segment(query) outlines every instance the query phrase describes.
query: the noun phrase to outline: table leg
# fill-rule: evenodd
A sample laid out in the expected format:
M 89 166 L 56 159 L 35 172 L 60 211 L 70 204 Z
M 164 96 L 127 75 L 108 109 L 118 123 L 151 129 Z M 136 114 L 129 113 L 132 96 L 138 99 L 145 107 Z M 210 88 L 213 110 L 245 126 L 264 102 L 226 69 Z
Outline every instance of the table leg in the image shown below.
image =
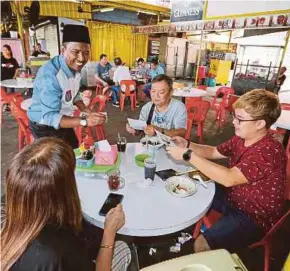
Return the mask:
M 282 143 L 285 149 L 286 149 L 288 142 L 290 134 L 290 130 L 286 130 L 286 131 L 283 138 L 283 143 Z

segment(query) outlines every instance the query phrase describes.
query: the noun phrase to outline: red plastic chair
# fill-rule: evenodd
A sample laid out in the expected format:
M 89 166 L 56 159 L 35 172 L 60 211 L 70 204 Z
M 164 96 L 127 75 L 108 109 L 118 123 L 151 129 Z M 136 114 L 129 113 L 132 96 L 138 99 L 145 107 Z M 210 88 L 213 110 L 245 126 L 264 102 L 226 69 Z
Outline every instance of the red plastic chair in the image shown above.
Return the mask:
M 18 146 L 19 152 L 25 146 L 31 144 L 34 140 L 34 139 L 30 130 L 29 125 L 29 120 L 25 111 L 20 107 L 19 100 L 15 99 L 10 103 L 12 117 L 13 116 L 15 118 L 18 125 Z
M 229 95 L 235 93 L 233 88 L 227 87 L 220 87 L 217 91 L 215 96 L 213 100 L 211 105 L 212 109 L 214 109 L 216 114 L 216 118 L 218 121 L 219 128 L 221 128 L 223 121 L 224 121 L 226 109 L 228 108 L 229 104 Z M 222 100 L 220 102 L 216 100 L 219 98 L 217 97 L 221 94 L 223 94 Z
M 10 105 L 12 101 L 15 97 L 23 100 L 23 98 L 21 94 L 19 93 L 8 93 L 6 92 L 4 87 L 1 87 L 1 116 L 0 123 L 2 123 L 3 119 L 2 113 L 3 111 L 3 106 L 6 105 Z
M 136 95 L 136 82 L 133 80 L 122 80 L 120 83 L 120 108 L 122 112 L 124 109 L 124 104 L 126 97 L 130 97 L 131 105 L 131 111 L 134 111 L 136 107 L 137 100 Z
M 228 99 L 228 103 L 227 110 L 230 114 L 231 113 L 234 111 L 233 106 L 233 104 L 241 97 L 237 95 L 230 94 Z
M 97 140 L 101 140 L 105 139 L 105 135 L 103 125 L 96 125 L 98 126 L 90 127 L 82 127 L 80 126 L 75 128 L 75 131 L 80 145 L 84 140 L 85 140 L 89 142 L 94 142 L 92 134 L 95 133 Z M 103 95 L 97 95 L 90 101 L 89 108 L 95 112 L 102 112 L 104 111 L 107 98 Z M 80 111 L 75 109 L 74 114 L 76 116 L 80 116 Z M 94 107 L 98 106 L 97 107 L 97 108 Z
M 206 91 L 207 87 L 206 85 L 200 85 L 196 87 L 198 88 L 197 89 L 203 90 Z
M 195 124 L 197 125 L 197 134 L 199 137 L 199 142 L 200 144 L 203 140 L 203 132 L 204 124 L 206 117 L 208 111 L 210 107 L 210 101 L 196 100 L 196 98 L 186 98 L 186 102 L 185 103 L 187 110 L 187 129 L 185 137 L 185 139 L 189 140 L 191 132 L 192 125 Z

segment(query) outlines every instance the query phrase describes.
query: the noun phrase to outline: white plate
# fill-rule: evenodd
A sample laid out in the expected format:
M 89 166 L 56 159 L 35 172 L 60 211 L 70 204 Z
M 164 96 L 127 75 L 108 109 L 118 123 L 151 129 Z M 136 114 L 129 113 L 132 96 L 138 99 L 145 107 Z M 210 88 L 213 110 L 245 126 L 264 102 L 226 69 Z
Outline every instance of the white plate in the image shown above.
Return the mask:
M 152 142 L 155 143 L 155 142 L 160 144 L 154 145 L 148 144 L 148 148 L 149 150 L 152 149 L 157 150 L 159 149 L 164 145 L 163 142 L 160 141 L 158 137 L 154 136 L 152 137 L 148 137 L 147 136 L 143 137 L 140 141 L 141 144 L 142 142 L 142 145 L 146 147 L 146 142 L 147 140 Z
M 165 182 L 165 189 L 169 192 L 175 196 L 180 197 L 187 197 L 194 194 L 197 190 L 197 188 L 195 182 L 188 177 L 189 176 L 175 176 L 168 178 Z M 185 188 L 183 189 L 177 189 L 179 188 Z

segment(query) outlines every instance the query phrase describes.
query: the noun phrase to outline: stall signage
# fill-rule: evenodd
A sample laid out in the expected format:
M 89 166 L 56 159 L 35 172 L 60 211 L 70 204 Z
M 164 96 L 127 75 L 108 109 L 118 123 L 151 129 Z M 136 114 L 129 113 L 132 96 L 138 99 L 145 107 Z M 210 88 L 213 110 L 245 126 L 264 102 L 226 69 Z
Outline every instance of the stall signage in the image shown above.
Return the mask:
M 203 30 L 207 31 L 225 29 L 238 29 L 243 28 L 247 29 L 252 28 L 261 28 L 282 27 L 289 28 L 290 24 L 290 14 L 276 14 L 278 15 L 273 15 L 257 16 L 241 18 L 231 19 L 209 20 L 187 21 L 181 22 L 177 22 L 165 25 L 136 26 L 132 28 L 133 33 L 141 33 L 145 34 L 154 33 L 163 33 L 180 32 L 199 31 Z
M 171 22 L 192 21 L 198 20 L 202 20 L 203 13 L 204 1 L 192 0 L 186 0 L 188 1 L 180 0 L 174 0 L 172 1 L 171 14 Z

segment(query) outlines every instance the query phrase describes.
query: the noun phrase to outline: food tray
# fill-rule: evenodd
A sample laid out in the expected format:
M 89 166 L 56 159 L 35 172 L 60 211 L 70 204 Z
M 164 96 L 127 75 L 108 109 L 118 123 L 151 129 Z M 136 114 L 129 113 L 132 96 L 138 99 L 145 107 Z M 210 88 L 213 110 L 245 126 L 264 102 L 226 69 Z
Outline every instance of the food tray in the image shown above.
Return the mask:
M 93 163 L 94 164 L 90 167 L 83 167 L 76 165 L 76 172 L 81 172 L 98 173 L 106 173 L 110 170 L 114 169 L 118 169 L 120 165 L 121 159 L 121 157 L 119 153 L 116 160 L 116 161 L 114 165 L 97 165 Z M 76 156 L 80 156 L 80 154 L 81 154 L 79 149 L 75 149 L 74 152 Z

